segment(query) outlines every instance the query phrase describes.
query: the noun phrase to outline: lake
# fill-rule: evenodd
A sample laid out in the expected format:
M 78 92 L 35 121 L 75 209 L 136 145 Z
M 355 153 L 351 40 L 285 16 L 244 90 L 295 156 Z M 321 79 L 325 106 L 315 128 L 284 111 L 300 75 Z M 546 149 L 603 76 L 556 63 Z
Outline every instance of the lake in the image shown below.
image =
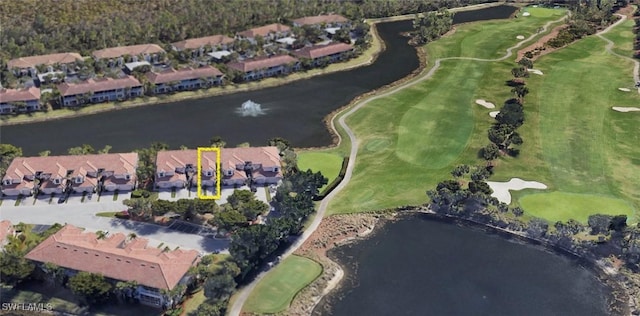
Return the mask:
M 608 315 L 607 299 L 609 291 L 599 281 L 592 272 L 567 257 L 548 252 L 539 247 L 515 242 L 477 228 L 462 227 L 432 218 L 424 214 L 402 215 L 399 220 L 382 226 L 368 239 L 331 250 L 329 254 L 345 268 L 346 276 L 342 287 L 325 298 L 314 310 L 314 315 L 532 315 L 592 316 Z
M 123 152 L 145 147 L 155 141 L 165 142 L 174 148 L 184 145 L 190 147 L 207 146 L 211 136 L 220 136 L 231 146 L 246 142 L 255 145 L 264 145 L 270 137 L 284 137 L 297 147 L 314 147 L 331 145 L 332 138 L 322 121 L 329 113 L 347 104 L 357 96 L 406 77 L 420 65 L 415 50 L 400 33 L 411 30 L 412 20 L 377 24 L 378 30 L 387 47 L 373 64 L 351 70 L 315 77 L 281 86 L 234 94 L 126 109 L 73 118 L 19 125 L 3 126 L 0 130 L 0 142 L 22 147 L 24 155 L 34 155 L 45 150 L 51 150 L 52 154 L 65 154 L 68 148 L 87 143 L 98 149 L 108 145 L 112 145 L 112 152 Z M 514 7 L 500 6 L 481 10 L 456 13 L 454 23 L 509 17 L 515 11 Z M 236 112 L 247 99 L 259 103 L 266 114 L 257 117 L 243 116 Z

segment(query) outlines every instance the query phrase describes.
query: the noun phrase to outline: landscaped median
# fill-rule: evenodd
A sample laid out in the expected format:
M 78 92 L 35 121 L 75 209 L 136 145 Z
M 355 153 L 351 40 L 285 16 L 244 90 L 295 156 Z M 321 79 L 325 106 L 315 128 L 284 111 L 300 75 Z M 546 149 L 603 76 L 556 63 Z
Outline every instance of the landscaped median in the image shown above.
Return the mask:
M 299 291 L 312 282 L 321 274 L 322 270 L 321 265 L 314 261 L 300 256 L 292 255 L 275 266 L 271 272 L 257 284 L 243 307 L 243 311 L 252 313 L 267 314 L 279 313 L 287 309 L 292 300 Z

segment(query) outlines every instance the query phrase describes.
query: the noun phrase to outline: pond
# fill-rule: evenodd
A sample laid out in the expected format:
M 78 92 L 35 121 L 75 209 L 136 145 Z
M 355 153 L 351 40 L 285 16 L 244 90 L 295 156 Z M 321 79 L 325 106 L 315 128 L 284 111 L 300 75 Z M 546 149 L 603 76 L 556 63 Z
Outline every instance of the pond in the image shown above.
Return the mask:
M 590 271 L 567 257 L 548 252 L 538 246 L 524 245 L 478 229 L 463 227 L 431 218 L 426 214 L 402 216 L 397 222 L 389 223 L 376 230 L 369 239 L 330 250 L 330 256 L 339 262 L 346 272 L 346 277 L 341 288 L 328 296 L 315 308 L 313 315 L 543 315 L 584 316 L 608 315 L 607 297 L 609 292 Z
M 331 136 L 322 121 L 329 113 L 347 104 L 357 96 L 396 81 L 410 74 L 419 64 L 415 51 L 399 33 L 411 30 L 412 21 L 380 23 L 377 30 L 387 47 L 372 65 L 298 81 L 282 86 L 234 94 L 126 109 L 67 119 L 1 127 L 0 141 L 22 147 L 24 155 L 34 155 L 41 151 L 50 150 L 54 154 L 65 154 L 68 148 L 87 143 L 98 149 L 110 144 L 114 153 L 145 147 L 155 141 L 165 142 L 174 148 L 184 145 L 189 147 L 206 146 L 212 136 L 220 136 L 231 146 L 246 142 L 255 145 L 264 145 L 269 138 L 282 137 L 289 140 L 297 147 L 308 147 L 325 146 L 331 144 Z M 513 6 L 500 6 L 492 8 L 456 13 L 454 23 L 509 17 L 515 10 Z M 250 100 L 260 105 L 262 115 L 242 115 L 242 104 Z

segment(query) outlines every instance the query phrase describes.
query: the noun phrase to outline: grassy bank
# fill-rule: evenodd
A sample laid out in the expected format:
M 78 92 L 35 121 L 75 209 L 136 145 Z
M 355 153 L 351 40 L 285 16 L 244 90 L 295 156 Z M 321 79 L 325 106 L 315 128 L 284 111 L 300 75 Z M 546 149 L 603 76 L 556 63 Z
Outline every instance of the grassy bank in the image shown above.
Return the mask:
M 126 108 L 156 104 L 160 104 L 192 99 L 203 98 L 234 93 L 243 92 L 284 85 L 295 81 L 335 72 L 344 71 L 367 65 L 373 62 L 377 56 L 382 50 L 383 45 L 378 35 L 375 27 L 371 27 L 372 39 L 371 47 L 358 57 L 343 63 L 332 64 L 324 68 L 314 69 L 302 72 L 293 73 L 285 77 L 273 78 L 267 78 L 260 81 L 229 85 L 221 87 L 214 87 L 207 89 L 180 92 L 173 94 L 154 96 L 147 96 L 122 102 L 110 102 L 98 104 L 93 104 L 88 106 L 75 109 L 66 108 L 44 112 L 38 112 L 9 116 L 6 115 L 0 116 L 0 125 L 7 125 L 29 123 L 81 116 Z
M 340 171 L 343 159 L 343 157 L 334 153 L 310 151 L 306 151 L 298 154 L 298 169 L 303 170 L 311 169 L 315 172 L 320 171 L 328 180 L 328 184 L 320 188 L 320 192 L 337 177 Z
M 385 97 L 371 102 L 346 119 L 347 123 L 355 132 L 360 142 L 353 176 L 347 187 L 339 193 L 329 207 L 329 213 L 347 213 L 426 203 L 425 191 L 448 176 L 453 166 L 461 163 L 476 164 L 476 151 L 487 142 L 486 131 L 492 121 L 488 114 L 489 110 L 474 104 L 475 99 L 483 98 L 498 104 L 512 95 L 504 84 L 510 75 L 511 62 L 487 62 L 464 60 L 445 60 L 432 78 Z M 447 37 L 427 45 L 428 63 L 432 65 L 436 57 L 454 56 L 461 52 L 465 57 L 492 58 L 503 56 L 507 48 L 515 44 L 517 35 L 529 36 L 548 21 L 556 20 L 564 14 L 564 10 L 536 9 L 529 18 L 472 23 L 458 26 L 456 31 Z M 490 48 L 485 48 L 487 37 L 494 37 Z M 495 36 L 501 32 L 507 32 L 507 36 Z M 473 36 L 471 41 L 466 36 Z
M 257 285 L 250 295 L 243 308 L 244 312 L 263 314 L 271 314 L 280 312 L 285 310 L 299 291 L 318 277 L 322 271 L 322 267 L 316 262 L 312 260 L 294 255 L 289 257 L 280 263 L 266 276 Z

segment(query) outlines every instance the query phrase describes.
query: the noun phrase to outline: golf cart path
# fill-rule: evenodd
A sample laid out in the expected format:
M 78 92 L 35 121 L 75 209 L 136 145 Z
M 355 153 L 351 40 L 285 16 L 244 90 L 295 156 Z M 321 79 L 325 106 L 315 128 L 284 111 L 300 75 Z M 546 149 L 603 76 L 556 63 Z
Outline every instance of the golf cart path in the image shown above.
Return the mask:
M 440 67 L 442 61 L 449 60 L 468 60 L 484 62 L 496 62 L 505 60 L 513 55 L 513 50 L 532 40 L 542 32 L 546 32 L 551 25 L 562 21 L 569 16 L 566 15 L 557 20 L 547 22 L 539 33 L 534 34 L 525 39 L 520 41 L 515 45 L 507 49 L 505 55 L 499 58 L 493 59 L 486 59 L 470 57 L 450 57 L 437 59 L 427 73 L 424 72 L 420 75 L 404 83 L 394 87 L 384 92 L 364 99 L 360 101 L 353 106 L 345 109 L 337 113 L 331 121 L 330 125 L 332 129 L 338 137 L 338 141 L 336 147 L 342 142 L 342 138 L 335 126 L 335 118 L 338 117 L 338 123 L 348 136 L 351 143 L 349 159 L 344 178 L 336 188 L 322 200 L 318 208 L 317 213 L 309 226 L 299 238 L 290 246 L 286 252 L 281 255 L 282 260 L 294 253 L 312 234 L 319 226 L 327 210 L 327 208 L 332 199 L 349 183 L 353 172 L 360 142 L 345 121 L 345 119 L 372 101 L 389 96 L 401 90 L 415 85 L 431 78 Z M 249 284 L 240 289 L 233 304 L 228 311 L 228 315 L 235 316 L 239 316 L 241 312 L 242 307 L 255 287 L 264 277 L 268 271 L 264 271 L 257 275 L 253 281 Z
M 627 17 L 626 15 L 616 14 L 618 16 L 622 18 L 616 22 L 600 32 L 595 35 L 607 42 L 606 49 L 607 52 L 618 57 L 632 61 L 634 63 L 633 76 L 634 83 L 640 82 L 640 62 L 637 60 L 627 56 L 621 55 L 617 53 L 612 50 L 615 45 L 614 42 L 601 35 L 605 34 L 615 27 L 622 23 L 626 21 Z M 638 93 L 640 93 L 640 87 L 638 87 Z

